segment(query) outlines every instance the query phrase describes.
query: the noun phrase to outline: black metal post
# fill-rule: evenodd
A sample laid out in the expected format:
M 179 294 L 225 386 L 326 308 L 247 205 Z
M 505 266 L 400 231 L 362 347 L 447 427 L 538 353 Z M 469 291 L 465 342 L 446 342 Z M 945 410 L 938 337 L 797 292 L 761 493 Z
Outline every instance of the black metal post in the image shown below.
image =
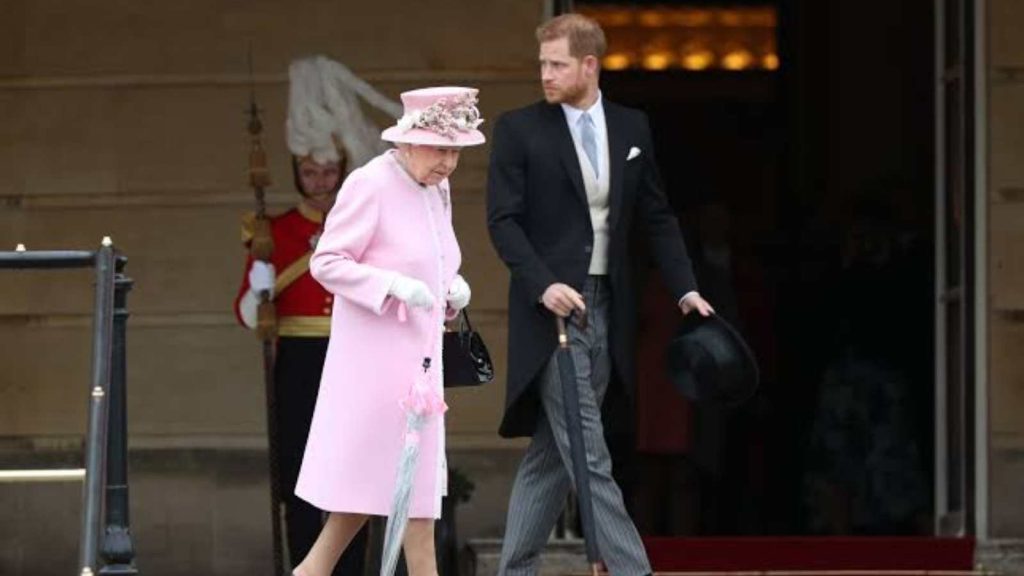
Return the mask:
M 138 571 L 134 565 L 135 552 L 130 530 L 128 470 L 127 422 L 126 325 L 129 314 L 127 307 L 127 294 L 133 286 L 133 281 L 121 272 L 125 259 L 118 260 L 118 272 L 115 277 L 113 321 L 112 366 L 110 386 L 107 457 L 106 514 L 106 526 L 102 552 L 106 564 L 98 573 L 105 575 L 137 575 Z
M 95 266 L 97 254 L 91 251 L 61 250 L 59 251 L 8 251 L 0 252 L 0 269 L 46 269 L 83 268 Z
M 108 398 L 111 372 L 115 262 L 114 249 L 109 239 L 104 239 L 103 246 L 95 253 L 95 300 L 92 379 L 90 387 L 90 402 L 86 443 L 86 475 L 83 490 L 83 509 L 80 548 L 80 575 L 92 575 L 96 568 L 100 542 L 101 514 L 103 507 L 106 448 L 106 437 L 108 422 Z
M 109 238 L 105 238 L 97 252 L 68 250 L 54 251 L 26 251 L 22 248 L 13 252 L 0 252 L 0 269 L 52 269 L 86 267 L 94 267 L 95 293 L 92 370 L 85 455 L 86 473 L 83 488 L 83 508 L 80 538 L 79 563 L 81 576 L 92 576 L 96 569 L 100 550 L 101 516 L 106 509 L 107 528 L 103 546 L 103 553 L 109 564 L 101 573 L 108 574 L 137 574 L 133 564 L 134 553 L 129 531 L 127 471 L 127 427 L 125 395 L 126 373 L 125 341 L 127 312 L 126 295 L 133 282 L 120 273 L 127 259 L 117 255 Z M 115 305 L 118 309 L 115 333 Z

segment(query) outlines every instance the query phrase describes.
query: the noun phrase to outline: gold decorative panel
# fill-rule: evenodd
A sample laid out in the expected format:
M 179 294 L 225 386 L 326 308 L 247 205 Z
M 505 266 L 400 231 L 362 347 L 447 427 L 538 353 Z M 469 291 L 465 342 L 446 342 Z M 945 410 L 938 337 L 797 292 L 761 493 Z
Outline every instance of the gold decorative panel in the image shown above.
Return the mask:
M 577 8 L 580 12 L 597 20 L 605 30 L 609 48 L 602 64 L 605 70 L 643 69 L 655 71 L 673 69 L 691 71 L 721 70 L 738 72 L 761 70 L 776 70 L 780 65 L 776 42 L 777 12 L 773 6 L 753 6 L 718 8 L 678 6 L 631 6 L 611 4 L 588 4 Z

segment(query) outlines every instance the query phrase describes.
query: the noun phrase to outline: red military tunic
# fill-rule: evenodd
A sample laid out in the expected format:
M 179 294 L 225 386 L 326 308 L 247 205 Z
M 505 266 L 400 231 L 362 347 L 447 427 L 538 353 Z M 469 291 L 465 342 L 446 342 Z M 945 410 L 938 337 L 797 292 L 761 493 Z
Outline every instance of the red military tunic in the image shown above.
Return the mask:
M 274 246 L 271 260 L 276 272 L 275 292 L 274 301 L 278 318 L 278 334 L 283 337 L 329 337 L 333 295 L 327 291 L 309 274 L 308 259 L 322 230 L 323 214 L 301 203 L 297 207 L 269 219 Z M 251 255 L 247 258 L 241 286 L 235 302 L 235 313 L 241 323 L 239 304 L 242 298 L 249 290 L 248 271 L 252 263 Z M 243 226 L 243 240 L 248 247 L 252 237 L 252 226 Z

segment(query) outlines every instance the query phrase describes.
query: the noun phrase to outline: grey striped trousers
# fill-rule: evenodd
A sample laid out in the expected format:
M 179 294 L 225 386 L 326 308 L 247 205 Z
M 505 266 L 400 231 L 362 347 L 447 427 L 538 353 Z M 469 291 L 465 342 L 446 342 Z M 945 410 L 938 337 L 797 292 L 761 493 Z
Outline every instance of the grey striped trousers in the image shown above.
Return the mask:
M 569 327 L 570 344 L 576 367 L 580 404 L 599 548 L 602 558 L 612 576 L 639 576 L 650 573 L 651 569 L 638 533 L 625 508 L 622 495 L 612 476 L 611 458 L 603 436 L 600 406 L 609 383 L 611 364 L 608 342 L 608 325 L 610 296 L 605 278 L 591 276 L 586 282 L 583 293 L 587 307 L 588 327 L 582 331 L 572 322 Z M 510 499 L 499 572 L 499 576 L 534 576 L 538 570 L 538 558 L 563 508 L 572 485 L 572 468 L 557 361 L 554 355 L 545 368 L 539 383 L 543 412 L 534 435 L 518 470 Z

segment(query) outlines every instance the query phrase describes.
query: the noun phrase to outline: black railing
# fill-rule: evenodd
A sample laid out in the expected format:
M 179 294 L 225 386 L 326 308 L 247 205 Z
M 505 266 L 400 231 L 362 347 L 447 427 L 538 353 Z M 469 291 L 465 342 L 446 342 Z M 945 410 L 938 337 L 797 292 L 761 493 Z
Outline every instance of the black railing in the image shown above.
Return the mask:
M 88 428 L 85 446 L 85 470 L 79 554 L 79 575 L 108 574 L 135 575 L 134 552 L 129 526 L 129 508 L 127 471 L 126 348 L 127 293 L 133 282 L 122 274 L 126 258 L 118 254 L 109 238 L 105 238 L 97 251 L 28 251 L 0 252 L 0 269 L 57 269 L 93 267 L 95 279 L 92 370 L 89 392 Z
M 134 566 L 134 548 L 130 532 L 129 497 L 127 470 L 127 425 L 126 388 L 127 381 L 126 364 L 127 295 L 134 283 L 120 271 L 125 260 L 119 260 L 118 272 L 115 276 L 112 351 L 107 448 L 106 483 L 106 524 L 102 549 L 105 564 L 100 570 L 100 574 L 135 575 L 137 571 Z

